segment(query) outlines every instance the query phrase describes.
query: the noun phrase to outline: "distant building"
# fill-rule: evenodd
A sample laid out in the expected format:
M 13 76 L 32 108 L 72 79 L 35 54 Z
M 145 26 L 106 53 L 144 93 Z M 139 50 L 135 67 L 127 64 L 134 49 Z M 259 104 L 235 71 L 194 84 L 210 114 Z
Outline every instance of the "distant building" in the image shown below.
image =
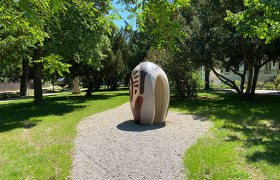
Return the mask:
M 273 63 L 274 62 L 269 62 L 261 68 L 259 74 L 258 78 L 258 82 L 265 82 L 269 80 L 280 73 L 280 64 L 279 62 Z M 240 76 L 237 75 L 228 69 L 220 69 L 222 70 L 217 70 L 217 72 L 229 79 L 233 80 L 237 80 L 239 81 L 241 80 Z M 222 82 L 217 78 L 215 74 L 211 71 L 210 76 L 210 83 L 221 84 Z M 244 68 L 242 65 L 240 68 L 239 66 L 238 72 L 243 73 Z M 246 77 L 248 76 L 248 72 L 246 75 Z M 202 67 L 202 71 L 204 70 Z M 247 80 L 247 78 L 245 79 Z

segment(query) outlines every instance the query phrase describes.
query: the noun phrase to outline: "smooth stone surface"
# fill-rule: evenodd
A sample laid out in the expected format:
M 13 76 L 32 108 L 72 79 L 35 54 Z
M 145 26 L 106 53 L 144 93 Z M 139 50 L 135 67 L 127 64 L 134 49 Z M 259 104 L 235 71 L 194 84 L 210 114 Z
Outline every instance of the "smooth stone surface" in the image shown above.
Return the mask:
M 136 123 L 149 125 L 150 124 L 160 124 L 164 123 L 167 115 L 169 104 L 170 96 L 168 79 L 164 71 L 160 67 L 153 63 L 149 62 L 142 62 L 134 68 L 131 74 L 130 81 L 129 91 L 130 99 L 130 104 L 134 119 Z

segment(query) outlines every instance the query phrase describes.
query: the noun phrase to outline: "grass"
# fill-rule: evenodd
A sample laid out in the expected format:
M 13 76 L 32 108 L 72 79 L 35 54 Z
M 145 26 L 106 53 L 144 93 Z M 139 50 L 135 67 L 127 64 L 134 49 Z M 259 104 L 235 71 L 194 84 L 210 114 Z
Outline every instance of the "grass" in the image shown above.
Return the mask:
M 70 174 L 70 169 L 72 162 L 72 158 L 73 142 L 76 135 L 76 126 L 81 119 L 95 113 L 116 107 L 128 101 L 128 95 L 127 91 L 119 91 L 115 92 L 100 92 L 96 93 L 90 98 L 86 98 L 82 95 L 76 96 L 65 93 L 53 96 L 44 97 L 44 104 L 39 107 L 34 106 L 32 99 L 16 100 L 0 103 L 0 179 L 66 179 Z
M 172 110 L 178 111 L 189 114 L 200 115 L 208 117 L 213 123 L 213 127 L 204 137 L 199 139 L 196 144 L 190 147 L 185 154 L 184 161 L 186 171 L 190 179 L 280 179 L 280 96 L 257 96 L 253 101 L 247 102 L 241 102 L 236 94 L 218 93 L 201 93 L 198 98 L 191 99 L 183 101 L 171 101 L 170 105 Z

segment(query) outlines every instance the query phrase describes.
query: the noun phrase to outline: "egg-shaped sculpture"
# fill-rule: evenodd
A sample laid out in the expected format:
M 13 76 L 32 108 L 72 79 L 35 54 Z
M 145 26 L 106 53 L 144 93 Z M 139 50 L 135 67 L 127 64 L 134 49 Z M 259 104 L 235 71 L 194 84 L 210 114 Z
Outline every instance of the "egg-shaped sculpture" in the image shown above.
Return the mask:
M 143 62 L 134 68 L 131 74 L 130 81 L 129 90 L 130 100 L 130 104 L 135 122 L 141 124 L 159 124 L 164 123 L 167 115 L 169 104 L 170 96 L 169 85 L 167 77 L 164 71 L 160 67 L 153 63 L 149 62 Z

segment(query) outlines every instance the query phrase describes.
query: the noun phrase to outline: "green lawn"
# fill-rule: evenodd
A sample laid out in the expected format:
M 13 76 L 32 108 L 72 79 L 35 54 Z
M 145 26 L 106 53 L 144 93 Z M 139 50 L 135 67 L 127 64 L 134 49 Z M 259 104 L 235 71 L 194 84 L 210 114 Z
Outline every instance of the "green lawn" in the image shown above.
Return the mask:
M 240 101 L 236 94 L 216 93 L 201 93 L 198 98 L 190 99 L 183 101 L 171 101 L 171 110 L 174 110 L 189 114 L 200 115 L 208 117 L 213 123 L 213 128 L 203 137 L 199 139 L 197 143 L 187 150 L 184 158 L 185 168 L 190 179 L 276 179 L 280 179 L 280 96 L 257 96 L 253 101 L 247 102 Z
M 259 96 L 254 100 L 250 102 L 245 102 L 239 101 L 238 97 L 234 94 L 216 93 L 201 93 L 198 98 L 190 99 L 183 101 L 171 101 L 170 105 L 171 109 L 185 113 L 206 116 L 211 119 L 214 125 L 210 131 L 186 152 L 184 159 L 187 173 L 190 179 L 275 179 L 280 178 L 280 96 Z M 95 113 L 116 107 L 128 101 L 128 95 L 127 91 L 119 91 L 115 92 L 102 92 L 94 93 L 94 97 L 86 98 L 82 96 L 74 96 L 69 93 L 64 93 L 54 96 L 44 97 L 44 105 L 37 107 L 33 105 L 32 99 L 18 100 L 0 103 L 0 175 L 1 179 L 64 179 L 70 175 L 70 171 L 72 160 L 71 155 L 73 148 L 73 141 L 76 135 L 76 126 L 81 119 Z
M 78 96 L 74 96 L 69 93 L 64 93 L 54 96 L 44 97 L 44 104 L 40 107 L 34 106 L 32 99 L 18 100 L 0 103 L 0 179 L 64 179 L 70 175 L 70 170 L 72 162 L 71 154 L 73 149 L 73 142 L 77 133 L 76 128 L 79 121 L 83 118 L 95 113 L 116 107 L 128 101 L 128 91 L 118 91 L 116 92 L 97 92 L 90 98 L 86 98 L 82 95 Z

